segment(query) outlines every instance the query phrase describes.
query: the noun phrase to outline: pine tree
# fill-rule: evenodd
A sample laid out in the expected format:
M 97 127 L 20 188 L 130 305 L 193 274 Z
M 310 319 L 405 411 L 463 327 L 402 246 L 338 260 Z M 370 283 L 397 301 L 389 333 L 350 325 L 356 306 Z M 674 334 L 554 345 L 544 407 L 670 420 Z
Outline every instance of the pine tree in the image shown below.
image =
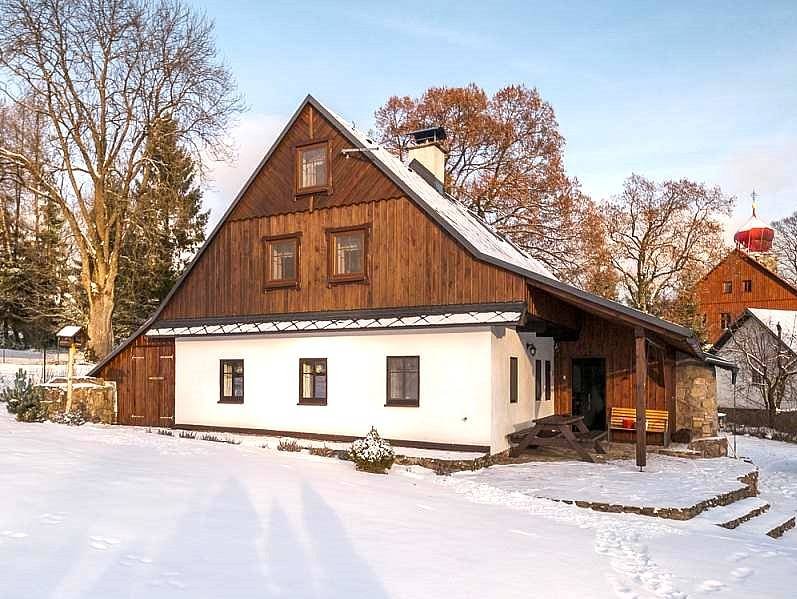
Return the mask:
M 116 303 L 114 314 L 114 331 L 118 339 L 128 336 L 140 326 L 168 293 L 185 267 L 204 240 L 209 211 L 202 210 L 202 193 L 195 183 L 195 164 L 189 153 L 182 147 L 175 122 L 168 118 L 159 121 L 152 131 L 148 140 L 146 156 L 149 172 L 143 179 L 147 182 L 135 190 L 136 216 L 124 239 L 121 252 Z

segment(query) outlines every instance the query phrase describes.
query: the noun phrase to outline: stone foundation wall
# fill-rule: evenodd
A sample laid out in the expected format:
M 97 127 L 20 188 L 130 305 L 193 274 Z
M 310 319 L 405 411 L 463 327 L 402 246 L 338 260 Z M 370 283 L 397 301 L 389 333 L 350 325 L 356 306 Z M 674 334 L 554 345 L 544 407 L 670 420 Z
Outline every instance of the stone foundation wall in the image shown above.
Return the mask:
M 715 371 L 713 366 L 690 360 L 685 360 L 677 362 L 676 369 L 676 427 L 674 432 L 683 431 L 689 431 L 691 439 L 716 436 L 718 431 L 717 388 Z
M 115 382 L 91 377 L 76 377 L 73 381 L 73 393 L 72 410 L 81 410 L 88 421 L 99 423 L 112 424 L 116 423 L 117 409 L 117 391 Z M 44 398 L 42 402 L 47 408 L 48 415 L 64 412 L 66 407 L 67 384 L 65 378 L 59 377 L 48 383 L 37 385 L 43 390 Z

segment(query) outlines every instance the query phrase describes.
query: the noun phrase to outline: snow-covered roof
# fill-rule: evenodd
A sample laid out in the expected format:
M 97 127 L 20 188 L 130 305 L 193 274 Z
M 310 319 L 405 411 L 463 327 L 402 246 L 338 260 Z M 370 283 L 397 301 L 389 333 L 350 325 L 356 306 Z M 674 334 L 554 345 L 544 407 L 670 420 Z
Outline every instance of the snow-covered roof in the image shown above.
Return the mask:
M 82 327 L 78 325 L 66 325 L 59 330 L 56 334 L 57 337 L 62 337 L 69 338 L 73 337 L 78 333 L 79 333 Z
M 472 311 L 453 311 L 438 313 L 352 318 L 326 318 L 283 320 L 267 320 L 232 322 L 214 322 L 213 318 L 205 322 L 194 322 L 183 325 L 157 325 L 146 332 L 146 336 L 165 336 L 172 337 L 258 334 L 312 331 L 328 331 L 362 329 L 385 329 L 438 327 L 472 325 L 517 324 L 523 315 L 523 311 L 511 310 L 496 310 Z
M 781 327 L 781 340 L 794 351 L 797 352 L 797 311 L 791 310 L 764 309 L 758 308 L 749 308 L 748 311 L 754 315 L 758 320 L 770 329 L 775 336 L 777 336 L 777 327 L 779 323 Z
M 542 263 L 528 255 L 521 249 L 496 231 L 458 201 L 447 194 L 441 193 L 392 153 L 374 142 L 345 119 L 322 104 L 324 109 L 337 125 L 359 141 L 362 146 L 369 149 L 369 154 L 395 175 L 425 204 L 427 209 L 440 217 L 466 241 L 470 243 L 479 252 L 493 258 L 552 279 L 556 278 Z

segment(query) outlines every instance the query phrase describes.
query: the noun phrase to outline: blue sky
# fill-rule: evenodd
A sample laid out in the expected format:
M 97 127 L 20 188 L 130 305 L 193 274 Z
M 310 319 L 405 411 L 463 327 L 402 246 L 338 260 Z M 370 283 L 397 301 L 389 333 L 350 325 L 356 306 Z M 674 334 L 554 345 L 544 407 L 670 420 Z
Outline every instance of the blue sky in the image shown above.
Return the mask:
M 365 130 L 372 125 L 373 112 L 390 94 L 417 95 L 430 86 L 476 83 L 491 92 L 506 84 L 521 82 L 535 87 L 554 108 L 567 144 L 565 157 L 568 173 L 581 179 L 584 189 L 597 199 L 619 192 L 624 178 L 634 172 L 656 179 L 684 177 L 719 186 L 740 199 L 730 230 L 749 216 L 749 194 L 754 186 L 759 195 L 759 214 L 770 221 L 797 210 L 797 2 L 667 2 L 585 3 L 483 2 L 427 2 L 196 2 L 216 22 L 218 47 L 233 71 L 249 108 L 232 133 L 239 152 L 236 162 L 214 167 L 215 189 L 206 196 L 217 215 L 232 198 L 302 98 L 309 92 Z

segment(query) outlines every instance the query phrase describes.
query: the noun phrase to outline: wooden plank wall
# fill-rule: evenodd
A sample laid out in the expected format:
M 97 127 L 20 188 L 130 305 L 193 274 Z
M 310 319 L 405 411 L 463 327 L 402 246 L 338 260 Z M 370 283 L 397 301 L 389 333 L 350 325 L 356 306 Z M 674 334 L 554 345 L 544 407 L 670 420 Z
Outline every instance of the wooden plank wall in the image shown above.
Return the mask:
M 129 425 L 168 426 L 173 425 L 174 407 L 174 339 L 151 338 L 141 335 L 107 364 L 98 376 L 117 382 L 117 406 L 118 410 L 117 423 Z
M 526 301 L 526 284 L 522 277 L 475 259 L 413 203 L 404 197 L 339 207 L 227 222 L 161 315 L 161 319 L 197 318 L 207 316 L 231 316 L 411 306 Z M 327 284 L 327 239 L 324 229 L 369 223 L 368 283 Z M 262 236 L 301 232 L 300 288 L 264 290 L 265 258 Z
M 762 265 L 755 263 L 753 259 L 740 254 L 740 249 L 732 252 L 698 284 L 698 298 L 701 314 L 705 314 L 707 340 L 713 343 L 717 341 L 722 334 L 721 321 L 721 313 L 731 313 L 732 320 L 736 320 L 748 307 L 775 309 L 797 310 L 797 291 L 771 273 Z M 723 281 L 731 281 L 733 291 L 729 294 L 723 294 Z M 743 291 L 743 280 L 752 280 L 752 289 L 749 293 Z

